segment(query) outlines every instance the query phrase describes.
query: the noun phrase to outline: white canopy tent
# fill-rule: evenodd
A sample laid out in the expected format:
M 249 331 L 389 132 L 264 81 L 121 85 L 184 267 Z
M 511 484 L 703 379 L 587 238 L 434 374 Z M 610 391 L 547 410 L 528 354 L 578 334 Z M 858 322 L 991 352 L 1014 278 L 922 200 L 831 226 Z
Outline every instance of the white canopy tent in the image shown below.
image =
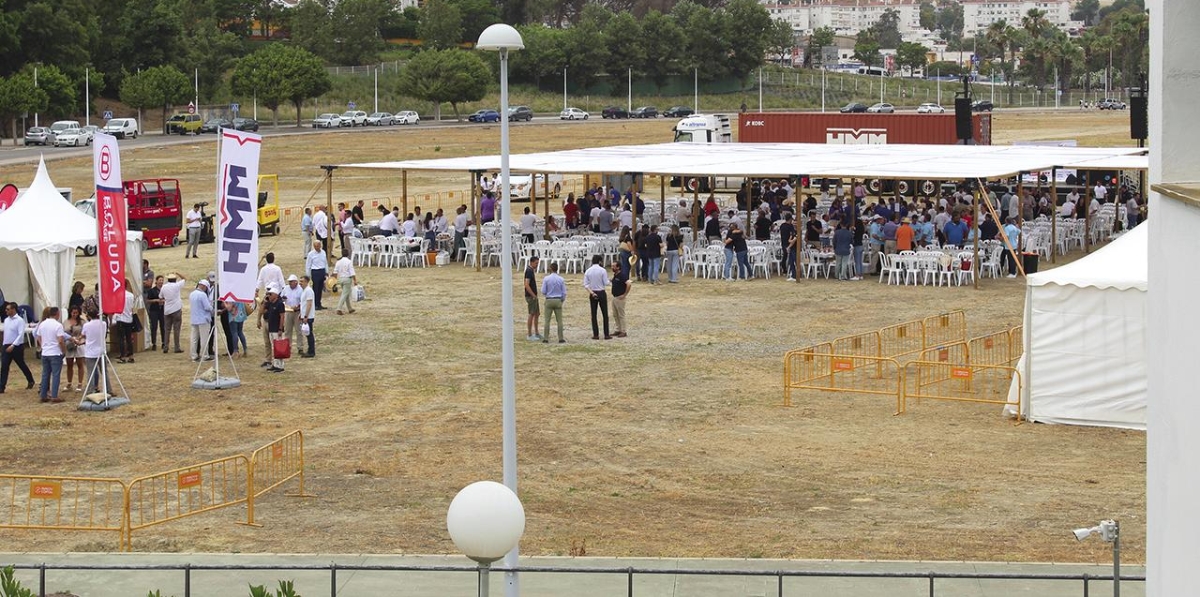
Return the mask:
M 664 143 L 660 144 L 604 147 L 511 155 L 511 169 L 522 172 L 583 173 L 605 172 L 703 176 L 751 176 L 800 174 L 841 177 L 952 180 L 1008 177 L 1020 172 L 1050 170 L 1055 167 L 1145 169 L 1147 164 L 1146 150 L 1134 147 L 1110 148 L 1049 147 L 1041 146 L 867 145 L 715 143 L 711 144 Z M 489 171 L 499 170 L 499 155 L 352 164 L 341 164 L 336 168 L 404 170 Z
M 97 226 L 95 218 L 81 212 L 64 199 L 50 180 L 44 161 L 40 161 L 33 182 L 9 209 L 0 214 L 0 287 L 8 301 L 30 305 L 37 314 L 46 306 L 64 307 L 68 304 L 75 273 L 76 249 L 97 245 Z M 129 231 L 127 239 L 126 270 L 136 296 L 141 294 L 141 232 Z
M 1147 374 L 1145 357 L 1148 225 L 1140 225 L 1089 256 L 1066 265 L 1028 276 L 1024 325 L 1024 353 L 1017 367 L 1024 385 L 1021 398 L 1021 410 L 1029 420 L 1038 422 L 1146 429 Z M 1015 382 L 1009 394 L 1017 393 Z

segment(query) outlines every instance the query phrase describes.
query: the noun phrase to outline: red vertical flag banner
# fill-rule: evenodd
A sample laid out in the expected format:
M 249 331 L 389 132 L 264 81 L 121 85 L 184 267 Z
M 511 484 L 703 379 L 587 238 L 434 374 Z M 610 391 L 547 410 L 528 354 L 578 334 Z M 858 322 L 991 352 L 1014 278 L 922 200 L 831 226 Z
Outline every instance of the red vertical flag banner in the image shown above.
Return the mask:
M 125 299 L 124 289 L 126 254 L 127 207 L 122 184 L 118 144 L 115 136 L 97 133 L 93 142 L 94 178 L 96 187 L 97 243 L 97 255 L 99 262 L 99 282 L 103 314 L 116 314 L 123 312 Z

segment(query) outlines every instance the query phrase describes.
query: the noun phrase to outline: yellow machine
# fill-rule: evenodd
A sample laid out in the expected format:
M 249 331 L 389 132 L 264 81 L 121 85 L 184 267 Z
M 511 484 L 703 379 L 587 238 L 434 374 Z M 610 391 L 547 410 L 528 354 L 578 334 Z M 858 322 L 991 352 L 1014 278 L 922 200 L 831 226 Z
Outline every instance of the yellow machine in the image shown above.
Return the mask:
M 257 218 L 260 234 L 267 234 L 278 235 L 279 231 L 280 214 L 278 190 L 279 189 L 278 174 L 258 175 L 258 201 Z

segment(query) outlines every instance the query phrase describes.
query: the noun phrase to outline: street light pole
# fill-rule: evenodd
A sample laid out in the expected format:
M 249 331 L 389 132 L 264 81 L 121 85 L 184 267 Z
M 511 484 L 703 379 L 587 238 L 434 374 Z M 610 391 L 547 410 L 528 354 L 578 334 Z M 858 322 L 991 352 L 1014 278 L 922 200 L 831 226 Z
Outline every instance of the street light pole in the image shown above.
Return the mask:
M 698 67 L 694 67 L 694 106 L 693 111 L 699 114 L 698 99 Z
M 563 109 L 564 111 L 568 108 L 567 89 L 567 77 L 568 67 L 564 65 L 563 72 Z
M 513 277 L 509 148 L 508 95 L 508 52 L 525 48 L 521 36 L 513 27 L 505 24 L 493 24 L 483 31 L 477 44 L 478 49 L 498 51 L 500 58 L 500 119 L 501 129 L 500 190 L 502 255 L 500 260 L 502 271 L 501 299 L 502 321 L 502 429 L 503 477 L 504 485 L 517 494 L 517 465 L 514 352 Z M 516 572 L 506 572 L 506 597 L 519 596 L 519 582 Z M 519 547 L 515 544 L 504 558 L 505 566 L 511 570 L 518 566 Z

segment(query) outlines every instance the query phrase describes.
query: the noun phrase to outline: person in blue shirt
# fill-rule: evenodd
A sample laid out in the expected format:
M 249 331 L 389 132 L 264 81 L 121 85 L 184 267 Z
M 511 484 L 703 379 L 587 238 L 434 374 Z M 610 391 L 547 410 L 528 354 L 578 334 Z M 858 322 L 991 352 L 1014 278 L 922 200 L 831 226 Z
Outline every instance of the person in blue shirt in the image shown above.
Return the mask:
M 952 215 L 952 219 L 944 226 L 943 233 L 946 238 L 946 244 L 961 247 L 967 237 L 968 231 L 968 226 L 961 218 L 957 212 Z
M 871 248 L 875 255 L 882 253 L 884 242 L 882 229 L 883 223 L 887 220 L 881 215 L 876 215 L 874 219 L 867 229 L 868 240 Z M 871 258 L 871 267 L 875 269 L 875 257 Z M 874 271 L 879 271 L 877 267 Z
M 306 207 L 304 210 L 304 215 L 302 216 L 301 227 L 304 239 L 303 250 L 303 254 L 307 254 L 312 244 L 313 224 L 313 219 L 311 213 L 311 208 Z
M 1021 231 L 1019 227 L 1015 225 L 1015 217 L 1008 217 L 1003 230 L 1008 239 L 1008 243 L 1001 255 L 1001 267 L 1007 265 L 1008 273 L 1008 278 L 1016 278 L 1016 262 L 1012 252 L 1020 249 L 1019 243 Z

